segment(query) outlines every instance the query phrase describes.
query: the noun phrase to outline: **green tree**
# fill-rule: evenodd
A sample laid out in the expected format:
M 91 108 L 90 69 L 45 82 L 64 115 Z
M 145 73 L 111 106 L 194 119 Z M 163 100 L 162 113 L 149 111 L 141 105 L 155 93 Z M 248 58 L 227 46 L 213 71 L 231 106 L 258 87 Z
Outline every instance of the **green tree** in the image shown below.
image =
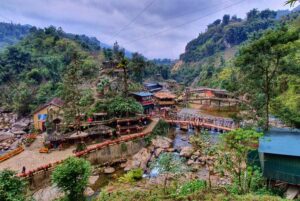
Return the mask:
M 296 50 L 296 46 L 293 42 L 299 39 L 299 30 L 289 30 L 283 26 L 280 29 L 268 31 L 259 38 L 253 40 L 240 49 L 238 57 L 237 56 L 235 64 L 242 76 L 240 82 L 242 83 L 241 88 L 242 93 L 248 93 L 250 98 L 250 103 L 256 112 L 257 116 L 262 118 L 264 129 L 269 130 L 269 113 L 271 99 L 275 97 L 275 81 L 279 74 L 285 70 L 287 62 L 286 58 L 289 53 Z
M 205 132 L 195 134 L 195 135 L 191 137 L 190 141 L 195 148 L 197 150 L 201 152 L 201 155 L 207 158 L 209 157 L 213 157 L 217 158 L 217 153 L 218 155 L 216 144 L 215 146 L 212 142 L 212 138 L 210 134 L 208 132 L 204 131 Z M 214 161 L 206 161 L 206 167 L 208 170 L 208 178 L 209 188 L 211 188 L 211 176 L 214 171 L 215 167 L 215 165 Z
M 237 183 L 239 193 L 248 193 L 250 190 L 252 185 L 253 177 L 255 173 L 255 169 L 248 164 L 248 156 L 250 152 L 256 150 L 258 145 L 258 140 L 263 134 L 257 132 L 253 130 L 248 130 L 239 129 L 223 134 L 221 137 L 221 141 L 218 148 L 221 152 L 218 154 L 221 170 L 222 168 L 224 172 L 228 172 L 231 177 L 232 181 Z
M 124 58 L 118 63 L 117 68 L 124 70 L 123 71 L 123 77 L 124 89 L 123 94 L 126 98 L 128 95 L 128 78 L 129 80 L 128 75 L 128 59 Z
M 91 166 L 89 162 L 81 158 L 79 158 L 71 157 L 67 159 L 61 164 L 56 167 L 52 174 L 52 182 L 55 184 L 65 192 L 66 196 L 69 201 L 83 201 L 84 197 L 83 193 L 88 183 L 88 179 L 90 175 L 91 171 Z
M 0 200 L 3 201 L 25 201 L 25 189 L 26 183 L 18 177 L 16 176 L 15 172 L 14 172 L 10 170 L 2 170 L 4 171 L 0 171 Z
M 81 71 L 81 67 L 82 61 L 80 60 L 80 56 L 78 53 L 74 53 L 73 56 L 71 64 L 70 64 L 66 70 L 63 81 L 62 88 L 62 98 L 64 102 L 63 112 L 66 125 L 68 128 L 68 125 L 73 124 L 75 129 L 79 132 L 81 124 L 80 120 L 80 116 L 82 112 L 81 101 L 81 90 L 79 87 L 82 82 Z
M 146 63 L 144 58 L 141 54 L 137 53 L 133 53 L 132 56 L 132 57 L 128 65 L 131 72 L 131 73 L 133 80 L 137 82 L 142 83 L 143 79 L 145 75 L 145 67 Z
M 32 91 L 30 91 L 29 87 L 27 84 L 23 83 L 21 83 L 18 87 L 13 89 L 12 100 L 12 104 L 14 111 L 18 113 L 19 116 L 26 115 L 28 115 L 30 112 L 32 108 L 31 108 L 33 96 L 32 95 Z
M 120 96 L 118 96 L 114 98 L 108 103 L 108 112 L 111 116 L 126 117 L 131 116 L 129 115 L 134 115 L 137 113 L 143 113 L 143 108 L 141 104 L 139 103 L 134 99 L 130 97 L 129 98 L 125 98 Z
M 150 165 L 152 168 L 156 168 L 160 174 L 165 174 L 164 181 L 164 191 L 166 194 L 166 188 L 168 183 L 169 175 L 170 174 L 177 175 L 185 170 L 183 165 L 184 163 L 182 158 L 174 158 L 176 157 L 172 154 L 174 153 L 162 153 L 159 157 L 159 158 L 152 162 Z
M 287 5 L 288 3 L 290 6 L 294 6 L 295 4 L 298 0 L 287 0 L 285 4 Z

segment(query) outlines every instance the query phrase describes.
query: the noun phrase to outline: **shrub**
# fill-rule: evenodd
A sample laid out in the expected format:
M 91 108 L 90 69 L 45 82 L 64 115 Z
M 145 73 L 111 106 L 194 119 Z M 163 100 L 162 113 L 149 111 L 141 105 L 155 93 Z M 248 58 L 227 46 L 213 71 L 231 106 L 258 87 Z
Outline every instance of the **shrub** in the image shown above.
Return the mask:
M 15 175 L 15 172 L 14 172 L 10 170 L 4 170 L 0 172 L 0 200 L 3 201 L 25 201 L 25 182 Z
M 91 166 L 89 162 L 85 160 L 80 158 L 71 157 L 67 159 L 61 164 L 56 167 L 52 174 L 52 179 L 53 183 L 54 183 L 65 192 L 66 196 L 69 201 L 80 201 L 84 200 L 83 193 L 83 192 L 86 187 L 88 183 L 88 179 L 91 171 Z
M 118 179 L 119 182 L 126 183 L 132 183 L 141 179 L 142 179 L 143 174 L 143 170 L 139 168 L 137 169 L 131 170 L 127 173 Z
M 202 189 L 206 188 L 207 184 L 206 185 L 206 181 L 202 180 L 195 180 L 188 182 L 182 185 L 178 190 L 178 191 L 177 195 L 182 196 L 186 196 Z

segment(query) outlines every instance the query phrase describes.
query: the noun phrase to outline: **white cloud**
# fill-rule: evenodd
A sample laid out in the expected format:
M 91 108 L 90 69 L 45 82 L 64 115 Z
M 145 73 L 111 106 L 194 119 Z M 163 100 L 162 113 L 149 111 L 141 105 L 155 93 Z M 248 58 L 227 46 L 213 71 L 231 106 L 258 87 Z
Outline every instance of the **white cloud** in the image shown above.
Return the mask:
M 63 28 L 67 32 L 96 36 L 101 42 L 112 44 L 117 40 L 120 44 L 132 51 L 137 51 L 143 53 L 146 57 L 153 58 L 178 58 L 179 54 L 183 52 L 186 44 L 200 33 L 205 30 L 206 26 L 217 18 L 221 18 L 225 14 L 236 14 L 240 17 L 244 17 L 246 12 L 253 8 L 263 9 L 267 8 L 274 9 L 288 9 L 288 6 L 283 6 L 285 0 L 245 0 L 238 4 L 229 8 L 225 9 L 228 5 L 233 5 L 242 0 L 134 0 L 0 0 L 0 19 L 4 21 L 12 21 L 16 23 L 29 24 L 41 27 L 52 25 Z M 149 8 L 138 17 L 129 27 L 123 28 L 127 24 L 152 1 L 154 1 Z M 199 20 L 184 26 L 174 27 L 198 18 Z M 122 30 L 121 34 L 115 34 Z

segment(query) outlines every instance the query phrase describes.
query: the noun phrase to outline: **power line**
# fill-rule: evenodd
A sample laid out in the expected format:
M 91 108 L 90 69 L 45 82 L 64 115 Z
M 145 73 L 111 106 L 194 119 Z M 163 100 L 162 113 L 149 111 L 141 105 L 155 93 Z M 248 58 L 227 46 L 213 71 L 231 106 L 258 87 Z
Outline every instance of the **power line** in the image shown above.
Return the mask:
M 203 8 L 198 9 L 186 12 L 169 19 L 165 20 L 164 21 L 164 22 L 173 20 L 184 16 L 189 15 L 202 11 L 204 11 L 210 8 L 210 7 L 214 8 L 214 7 L 219 5 L 219 3 L 215 4 L 214 4 L 209 7 Z M 142 24 L 140 25 L 143 26 L 156 25 L 156 23 L 152 22 L 148 23 Z M 127 28 L 123 30 L 128 30 L 137 29 L 135 28 L 131 28 L 127 27 Z M 232 1 L 228 0 L 230 1 L 223 2 L 225 3 L 229 3 Z
M 117 36 L 124 30 L 128 27 L 135 22 L 136 18 L 137 20 L 149 7 L 157 0 L 153 0 L 143 8 L 132 20 L 120 29 L 117 33 L 112 36 L 112 37 L 116 37 Z
M 186 22 L 164 30 L 157 32 L 153 34 L 144 36 L 131 41 L 129 41 L 122 44 L 128 44 L 147 38 L 149 38 L 157 36 L 165 32 L 181 27 L 195 22 L 199 20 L 209 16 L 217 13 L 226 9 L 237 5 L 247 0 L 242 0 L 235 3 L 218 10 L 214 12 L 208 14 L 191 20 Z

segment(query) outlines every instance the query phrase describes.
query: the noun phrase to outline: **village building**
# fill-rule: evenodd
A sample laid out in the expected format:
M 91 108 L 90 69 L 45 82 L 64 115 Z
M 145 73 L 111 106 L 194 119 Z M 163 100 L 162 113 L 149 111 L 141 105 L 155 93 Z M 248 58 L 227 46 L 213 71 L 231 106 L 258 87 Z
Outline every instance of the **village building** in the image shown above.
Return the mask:
M 300 131 L 298 130 L 284 129 L 271 129 L 264 137 L 260 139 L 259 150 L 258 148 L 260 162 L 263 174 L 266 178 L 270 180 L 284 182 L 290 184 L 296 184 L 296 185 L 300 183 L 300 147 L 299 149 L 300 141 Z
M 136 92 L 129 94 L 135 99 L 142 105 L 144 109 L 144 113 L 147 114 L 148 114 L 154 110 L 154 107 L 153 94 L 149 92 Z
M 214 98 L 232 98 L 232 95 L 226 90 L 221 89 L 217 89 L 202 87 L 197 89 L 198 93 L 197 95 L 201 97 Z
M 57 98 L 53 98 L 51 101 L 39 107 L 33 112 L 33 116 L 34 128 L 37 130 L 45 131 L 46 129 L 46 128 L 45 124 L 47 119 L 51 114 L 51 118 L 54 122 L 55 123 L 60 123 L 61 119 L 61 109 L 64 103 L 61 99 Z
M 163 86 L 161 84 L 157 83 L 144 83 L 144 85 L 145 89 L 152 93 L 157 92 L 163 89 Z
M 49 148 L 66 148 L 75 144 L 86 143 L 91 143 L 95 141 L 96 142 L 102 139 L 102 140 L 108 138 L 112 136 L 114 132 L 114 129 L 110 127 L 103 125 L 97 125 L 89 128 L 83 131 L 75 131 L 63 134 L 55 132 L 51 133 L 52 134 L 47 134 L 45 141 L 45 145 Z
M 175 106 L 175 100 L 176 96 L 170 92 L 166 91 L 161 91 L 154 94 L 155 105 L 160 109 L 166 107 L 171 107 Z

